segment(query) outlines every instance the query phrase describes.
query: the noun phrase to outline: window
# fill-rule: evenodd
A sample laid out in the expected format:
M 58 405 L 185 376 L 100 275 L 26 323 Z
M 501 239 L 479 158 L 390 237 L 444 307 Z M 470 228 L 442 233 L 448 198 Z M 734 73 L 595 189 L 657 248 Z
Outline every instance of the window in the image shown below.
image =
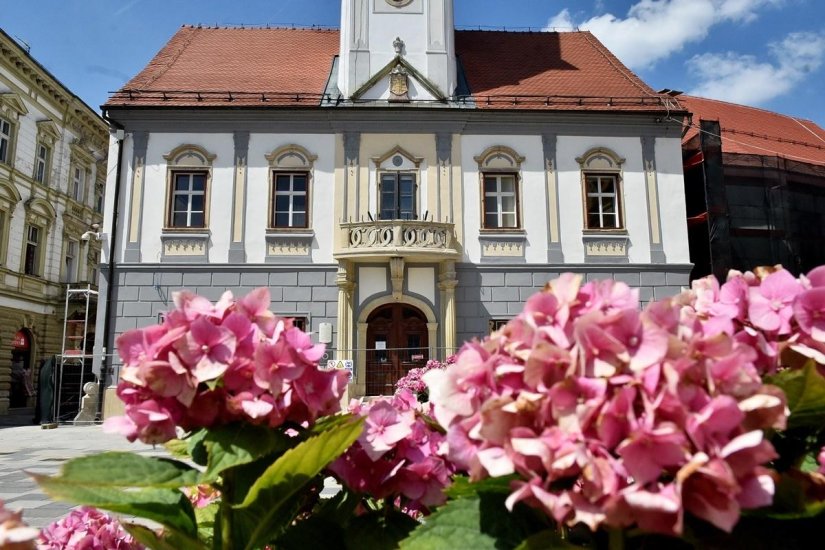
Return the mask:
M 308 228 L 307 206 L 308 184 L 308 173 L 291 173 L 273 172 L 273 189 L 272 194 L 273 198 L 271 228 Z
M 623 232 L 624 228 L 621 181 L 621 167 L 625 160 L 610 150 L 603 148 L 596 148 L 590 150 L 582 157 L 576 159 L 581 166 L 582 176 L 584 211 L 584 230 L 596 232 L 601 231 Z
M 205 205 L 207 172 L 173 172 L 173 187 L 171 201 L 172 207 L 169 222 L 169 227 L 180 228 L 205 228 Z
M 27 229 L 26 237 L 24 261 L 24 273 L 27 275 L 39 276 L 40 272 L 40 257 L 41 235 L 41 229 L 36 226 L 29 225 Z
M 75 200 L 82 203 L 84 189 L 86 181 L 86 172 L 85 168 L 76 165 L 73 170 L 72 187 L 70 191 L 70 196 Z
M 511 320 L 507 319 L 490 319 L 488 324 L 489 328 L 489 332 L 492 333 L 499 330 L 505 326 Z
M 293 317 L 292 322 L 294 327 L 302 331 L 306 332 L 307 328 L 307 317 Z
M 67 241 L 64 260 L 64 275 L 66 283 L 74 283 L 77 279 L 77 257 L 78 243 L 75 241 Z
M 516 174 L 484 174 L 484 195 L 483 199 L 484 205 L 484 229 L 519 228 L 517 178 Z
M 191 229 L 196 230 L 206 230 L 209 224 L 208 219 L 209 189 L 211 178 L 211 167 L 216 155 L 210 153 L 198 145 L 186 144 L 176 148 L 164 156 L 167 161 L 167 196 L 165 226 L 167 230 Z M 206 239 L 205 231 L 194 231 Z M 101 197 L 103 189 L 101 185 Z
M 104 187 L 98 184 L 95 189 L 95 211 L 102 214 L 104 209 Z
M 38 143 L 36 149 L 35 167 L 34 174 L 34 179 L 40 183 L 45 184 L 47 183 L 47 173 L 49 154 L 49 150 L 47 146 L 42 143 Z
M 9 157 L 11 150 L 12 127 L 10 122 L 0 117 L 0 162 L 9 163 Z
M 585 175 L 586 197 L 586 229 L 622 229 L 622 223 L 619 206 L 618 184 L 616 175 Z
M 407 220 L 416 219 L 416 179 L 415 174 L 402 172 L 385 172 L 380 175 L 380 196 L 379 217 L 383 220 Z

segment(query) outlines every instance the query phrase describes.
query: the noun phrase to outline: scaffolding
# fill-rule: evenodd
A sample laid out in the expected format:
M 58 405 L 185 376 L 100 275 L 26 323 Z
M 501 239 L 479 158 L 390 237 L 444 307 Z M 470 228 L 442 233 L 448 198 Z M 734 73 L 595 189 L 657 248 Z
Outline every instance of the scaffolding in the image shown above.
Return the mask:
M 62 343 L 55 378 L 55 398 L 53 404 L 53 417 L 57 423 L 72 422 L 81 410 L 85 383 L 97 381 L 92 369 L 93 352 L 91 354 L 88 345 L 94 343 L 90 336 L 90 314 L 97 303 L 98 293 L 90 284 L 80 287 L 68 286 L 66 290 Z M 70 305 L 79 306 L 70 314 Z

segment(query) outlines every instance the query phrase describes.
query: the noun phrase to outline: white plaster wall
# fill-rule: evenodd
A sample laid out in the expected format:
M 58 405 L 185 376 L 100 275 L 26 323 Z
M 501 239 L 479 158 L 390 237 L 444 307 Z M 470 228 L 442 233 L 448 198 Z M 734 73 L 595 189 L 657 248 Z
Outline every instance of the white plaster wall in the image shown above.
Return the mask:
M 582 240 L 582 232 L 584 227 L 583 210 L 583 201 L 580 166 L 576 159 L 594 147 L 606 147 L 624 159 L 622 187 L 625 222 L 630 241 L 629 256 L 630 263 L 650 263 L 650 246 L 645 177 L 643 172 L 641 142 L 639 138 L 559 136 L 556 155 L 559 192 L 560 229 L 562 247 L 566 263 L 584 263 L 584 248 Z
M 686 209 L 681 144 L 680 138 L 657 138 L 655 151 L 658 176 L 658 193 L 662 226 L 663 245 L 668 263 L 690 263 L 686 217 Z
M 509 147 L 525 158 L 521 167 L 521 221 L 526 234 L 525 248 L 525 258 L 528 263 L 547 263 L 548 231 L 546 181 L 544 169 L 543 147 L 540 136 L 486 136 L 466 135 L 461 138 L 461 155 L 464 219 L 465 251 L 466 258 L 471 262 L 478 263 L 481 258 L 481 248 L 479 238 L 481 223 L 481 195 L 478 165 L 474 158 L 490 147 L 500 145 Z
M 385 267 L 359 267 L 358 272 L 358 283 L 359 305 L 364 305 L 373 295 L 380 294 L 387 292 L 387 275 Z
M 209 253 L 210 263 L 224 263 L 228 261 L 233 183 L 234 157 L 234 143 L 232 134 L 178 134 L 153 133 L 149 137 L 147 150 L 143 192 L 143 217 L 141 239 L 142 262 L 155 263 L 160 261 L 162 252 L 161 237 L 165 214 L 167 162 L 163 157 L 176 147 L 185 144 L 199 145 L 216 156 L 212 164 L 212 176 L 209 203 L 209 229 L 211 234 Z
M 118 143 L 114 136 L 110 136 L 109 143 L 107 173 L 105 186 L 106 190 L 104 201 L 103 224 L 101 230 L 103 234 L 101 253 L 101 263 L 109 263 L 111 250 L 118 250 L 120 255 L 123 249 L 124 235 L 128 227 L 128 211 L 120 212 L 117 234 L 118 244 L 111 242 L 111 232 L 114 208 L 114 192 L 116 184 L 118 153 Z M 124 138 L 123 165 L 121 177 L 125 182 L 125 176 L 128 171 L 127 148 L 131 153 L 131 140 L 127 141 Z M 120 195 L 127 195 L 127 185 L 121 184 Z
M 317 157 L 314 163 L 310 194 L 310 224 L 315 236 L 313 244 L 312 259 L 314 263 L 332 263 L 333 243 L 337 224 L 334 217 L 335 175 L 335 136 L 331 134 L 327 135 L 307 134 L 251 134 L 249 143 L 246 216 L 246 227 L 245 231 L 247 259 L 248 263 L 264 263 L 266 255 L 266 232 L 269 201 L 270 169 L 265 156 L 278 148 L 292 144 L 301 146 Z M 231 217 L 230 209 L 227 209 L 227 216 Z M 227 207 L 231 207 L 231 197 Z
M 431 304 L 435 304 L 435 270 L 431 267 L 410 267 L 407 272 L 408 276 L 407 288 L 410 292 L 418 294 L 428 299 Z

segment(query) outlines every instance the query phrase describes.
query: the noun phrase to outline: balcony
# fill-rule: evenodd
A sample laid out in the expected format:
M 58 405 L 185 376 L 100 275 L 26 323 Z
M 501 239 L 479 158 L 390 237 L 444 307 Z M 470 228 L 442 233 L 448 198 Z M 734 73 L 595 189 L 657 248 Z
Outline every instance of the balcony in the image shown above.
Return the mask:
M 341 251 L 334 255 L 338 259 L 359 259 L 397 257 L 404 257 L 411 260 L 436 261 L 460 257 L 460 253 L 457 249 L 454 231 L 454 224 L 419 220 L 383 220 L 340 224 L 341 232 Z

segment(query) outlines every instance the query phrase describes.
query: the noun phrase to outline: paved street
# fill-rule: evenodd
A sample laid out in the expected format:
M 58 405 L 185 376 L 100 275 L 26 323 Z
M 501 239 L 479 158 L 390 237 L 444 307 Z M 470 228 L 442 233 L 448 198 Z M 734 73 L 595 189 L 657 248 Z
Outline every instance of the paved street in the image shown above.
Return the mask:
M 106 450 L 129 450 L 147 455 L 165 454 L 163 447 L 154 448 L 137 442 L 132 445 L 122 436 L 104 433 L 100 426 L 61 426 L 57 429 L 45 430 L 37 426 L 0 426 L 0 499 L 6 502 L 7 507 L 13 510 L 23 510 L 23 518 L 32 526 L 41 527 L 66 514 L 73 507 L 67 504 L 51 501 L 25 472 L 52 474 L 57 472 L 62 464 L 69 459 Z
M 4 426 L 0 423 L 0 498 L 10 510 L 23 510 L 23 517 L 30 526 L 42 527 L 67 514 L 72 509 L 71 505 L 50 500 L 26 473 L 56 474 L 61 465 L 69 459 L 108 450 L 131 451 L 150 456 L 167 454 L 163 447 L 154 447 L 137 442 L 133 443 L 118 435 L 104 433 L 101 426 L 73 426 L 63 425 L 56 429 L 45 430 L 33 425 L 14 426 Z M 341 487 L 329 477 L 321 496 L 328 497 L 338 492 Z M 136 521 L 146 523 L 145 519 Z

